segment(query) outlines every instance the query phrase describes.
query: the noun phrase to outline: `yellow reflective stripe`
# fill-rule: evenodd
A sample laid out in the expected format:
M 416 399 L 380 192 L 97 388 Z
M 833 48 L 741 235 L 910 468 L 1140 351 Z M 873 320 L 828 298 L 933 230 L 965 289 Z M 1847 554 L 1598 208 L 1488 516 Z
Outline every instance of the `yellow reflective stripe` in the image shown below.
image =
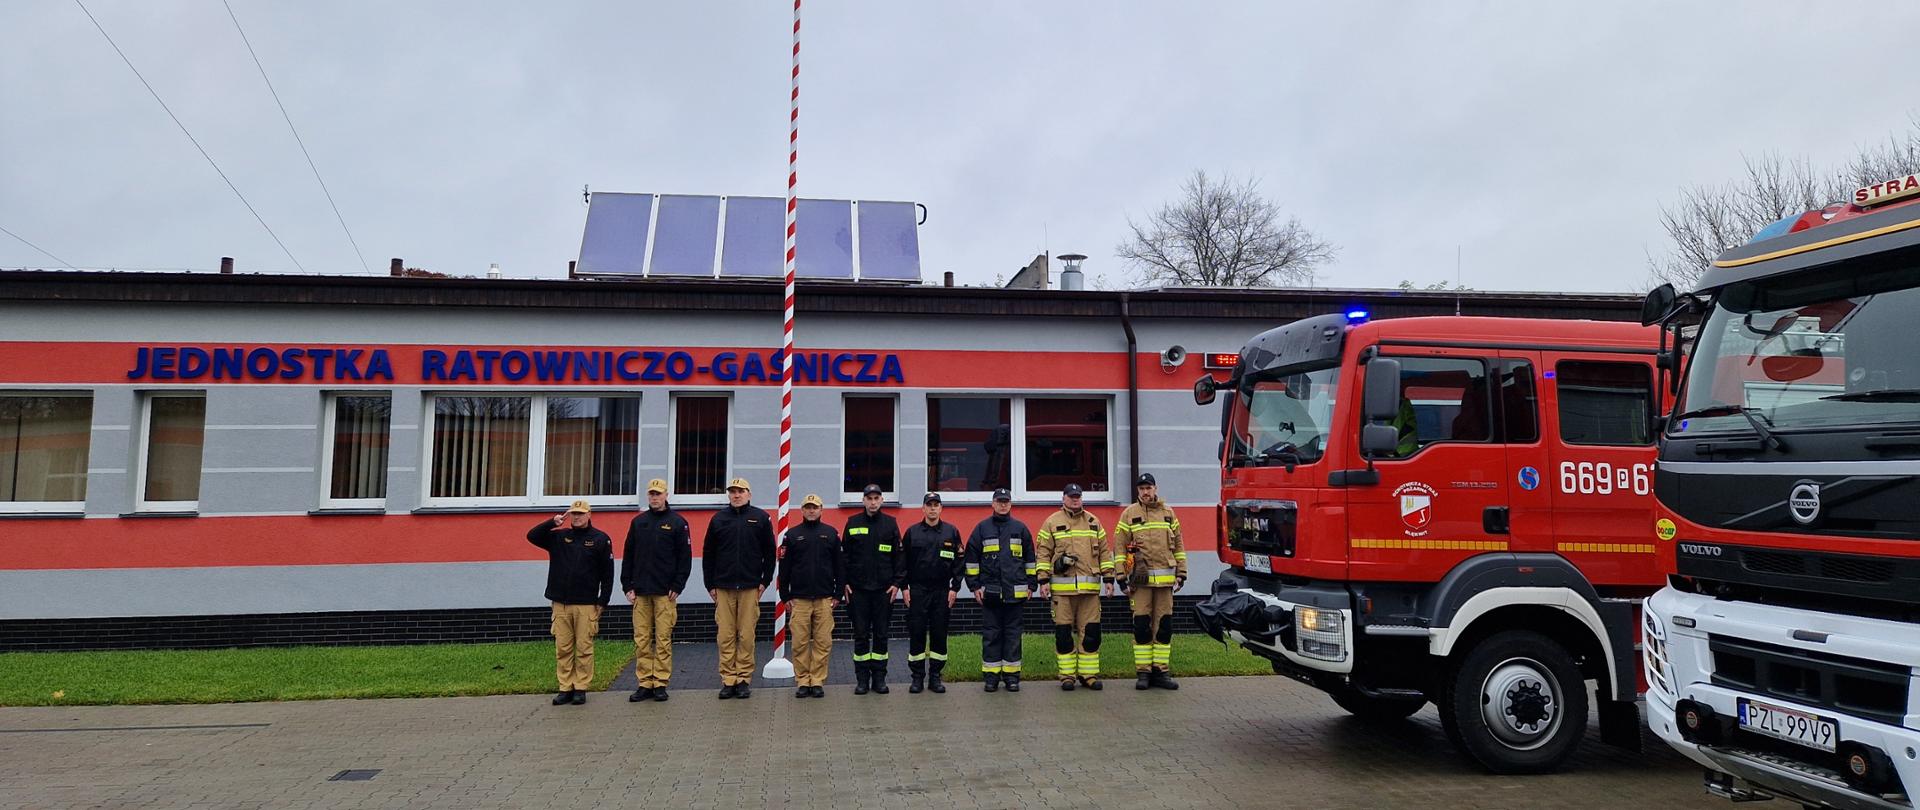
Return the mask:
M 956 556 L 954 552 L 950 550 L 941 550 L 939 556 L 948 559 L 952 559 Z
M 889 553 L 893 551 L 893 546 L 889 544 L 882 544 L 877 546 L 877 550 L 882 553 Z
M 1564 542 L 1558 544 L 1558 550 L 1562 552 L 1607 553 L 1639 553 L 1650 554 L 1655 553 L 1655 546 L 1651 544 L 1621 543 L 1592 543 Z
M 982 544 L 982 553 L 990 553 L 999 551 L 1001 548 L 1000 544 L 996 543 Z
M 1460 540 L 1396 539 L 1356 539 L 1349 541 L 1352 547 L 1358 549 L 1385 550 L 1452 550 L 1503 551 L 1508 549 L 1508 541 Z
M 1014 593 L 1016 598 L 1025 598 L 1029 596 L 1029 593 L 1027 588 L 1023 586 L 1016 586 Z
M 1174 554 L 1175 560 L 1184 562 L 1187 558 L 1187 553 L 1184 551 L 1179 551 Z
M 1022 554 L 1024 548 L 1021 543 L 1016 542 L 1011 544 L 1011 550 L 1013 554 L 1018 555 Z
M 929 651 L 925 656 L 935 660 L 942 661 L 946 661 L 948 657 L 947 654 Z
M 865 527 L 854 527 L 847 529 L 847 535 L 852 536 L 867 535 L 869 532 L 869 528 Z
M 1150 575 L 1147 583 L 1151 586 L 1168 586 L 1175 585 L 1177 578 L 1172 575 L 1167 575 L 1163 576 L 1157 575 Z
M 1122 523 L 1117 526 L 1116 530 L 1120 532 L 1129 533 L 1129 534 L 1135 531 L 1134 524 Z
M 980 565 L 975 563 L 968 563 L 966 566 L 966 573 L 970 576 L 976 576 L 980 574 L 981 570 Z

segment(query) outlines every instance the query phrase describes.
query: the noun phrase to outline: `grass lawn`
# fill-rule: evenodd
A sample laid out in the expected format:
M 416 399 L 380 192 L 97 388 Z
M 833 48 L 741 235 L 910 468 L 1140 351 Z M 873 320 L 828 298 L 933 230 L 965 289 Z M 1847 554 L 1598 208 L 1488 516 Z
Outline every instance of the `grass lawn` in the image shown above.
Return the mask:
M 1174 636 L 1171 666 L 1174 676 L 1271 675 L 1273 671 L 1269 663 L 1238 647 L 1228 647 L 1199 634 L 1182 634 Z M 944 672 L 949 681 L 981 681 L 981 646 L 979 636 L 969 634 L 950 637 L 948 664 Z M 1054 636 L 1050 634 L 1026 634 L 1023 641 L 1022 674 L 1024 680 L 1055 679 L 1057 672 Z M 1132 655 L 1132 637 L 1126 634 L 1108 633 L 1103 636 L 1101 650 L 1101 677 L 1133 679 L 1136 671 Z
M 0 706 L 201 703 L 344 698 L 416 697 L 539 693 L 555 688 L 552 642 L 344 647 L 299 647 L 208 650 L 27 653 L 0 654 Z M 603 689 L 632 657 L 632 642 L 602 640 L 597 643 L 595 689 Z

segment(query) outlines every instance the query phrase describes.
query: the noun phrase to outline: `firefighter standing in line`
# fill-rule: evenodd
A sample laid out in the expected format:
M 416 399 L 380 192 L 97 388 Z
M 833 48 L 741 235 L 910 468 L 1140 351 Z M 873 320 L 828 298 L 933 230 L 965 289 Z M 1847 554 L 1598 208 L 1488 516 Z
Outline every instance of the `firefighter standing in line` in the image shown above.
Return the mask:
M 1143 472 L 1135 482 L 1137 501 L 1124 510 L 1115 529 L 1119 539 L 1115 576 L 1131 593 L 1134 640 L 1133 650 L 1137 676 L 1135 689 L 1143 690 L 1154 687 L 1171 690 L 1179 688 L 1170 673 L 1173 595 L 1184 583 L 1188 572 L 1179 522 L 1172 509 L 1159 498 L 1155 476 Z
M 1114 562 L 1107 533 L 1092 514 L 1084 509 L 1082 486 L 1072 483 L 1063 488 L 1062 509 L 1047 517 L 1037 536 L 1040 595 L 1051 598 L 1061 690 L 1072 691 L 1077 683 L 1097 692 L 1103 687 L 1097 679 L 1100 665 L 1101 617 L 1100 595 L 1112 593 Z
M 835 529 L 821 520 L 823 501 L 817 494 L 808 494 L 802 501 L 802 522 L 787 531 L 779 548 L 778 594 L 781 600 L 788 602 L 797 688 L 795 698 L 823 697 L 834 623 L 833 612 L 846 584 L 845 570 L 839 535 Z
M 591 525 L 589 502 L 577 499 L 567 512 L 540 523 L 527 532 L 527 541 L 549 553 L 549 567 L 545 595 L 552 607 L 551 631 L 556 640 L 556 675 L 560 689 L 552 701 L 553 705 L 583 705 L 594 674 L 594 641 L 601 614 L 613 594 L 614 570 L 610 537 Z
M 942 674 L 947 657 L 948 626 L 951 610 L 962 581 L 962 540 L 956 528 L 940 520 L 942 502 L 939 493 L 927 493 L 923 499 L 923 519 L 905 530 L 902 543 L 906 546 L 908 625 L 910 644 L 909 667 L 911 675 L 910 693 L 919 693 L 925 688 L 937 693 L 945 693 Z
M 632 605 L 638 687 L 628 701 L 666 701 L 672 672 L 672 633 L 677 620 L 677 601 L 690 576 L 691 549 L 689 524 L 669 506 L 666 481 L 653 478 L 647 488 L 647 508 L 631 520 L 623 551 L 620 578 L 623 591 Z
M 760 608 L 759 599 L 774 577 L 776 552 L 772 523 L 766 512 L 750 504 L 751 488 L 745 478 L 733 478 L 727 488 L 729 506 L 716 512 L 708 525 L 703 543 L 703 581 L 714 601 L 719 653 L 719 668 L 723 686 L 718 695 L 719 699 L 751 698 L 750 683 L 755 667 L 755 632 Z
M 847 519 L 841 544 L 846 558 L 846 596 L 849 603 L 848 612 L 853 625 L 853 654 L 857 681 L 854 694 L 863 695 L 870 690 L 877 694 L 889 694 L 886 681 L 890 652 L 888 641 L 893 605 L 905 580 L 905 551 L 896 519 L 882 511 L 884 491 L 878 484 L 868 484 L 863 491 L 863 510 Z
M 1030 593 L 1036 588 L 1037 567 L 1033 536 L 1025 524 L 1011 516 L 1012 502 L 1010 491 L 1002 487 L 993 493 L 992 514 L 975 527 L 966 543 L 965 558 L 966 582 L 983 615 L 982 638 L 982 661 L 986 693 L 998 691 L 1003 682 L 1009 692 L 1019 692 L 1022 654 L 1022 612 Z

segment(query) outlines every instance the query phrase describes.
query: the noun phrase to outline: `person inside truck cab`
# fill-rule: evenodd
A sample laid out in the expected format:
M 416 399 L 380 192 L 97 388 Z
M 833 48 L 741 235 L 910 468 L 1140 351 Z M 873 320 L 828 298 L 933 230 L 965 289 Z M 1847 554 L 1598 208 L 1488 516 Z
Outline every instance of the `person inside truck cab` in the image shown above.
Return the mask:
M 1398 413 L 1390 424 L 1395 428 L 1399 437 L 1395 452 L 1396 457 L 1410 457 L 1419 447 L 1417 420 L 1412 401 L 1403 392 L 1400 401 Z

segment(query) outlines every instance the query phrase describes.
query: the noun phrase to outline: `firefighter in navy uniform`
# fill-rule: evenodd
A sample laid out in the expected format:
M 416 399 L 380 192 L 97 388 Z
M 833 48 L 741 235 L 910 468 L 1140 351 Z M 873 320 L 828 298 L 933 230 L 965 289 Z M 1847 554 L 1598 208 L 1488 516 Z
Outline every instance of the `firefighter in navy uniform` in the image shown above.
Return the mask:
M 908 631 L 910 639 L 909 667 L 911 675 L 910 693 L 919 693 L 925 688 L 937 693 L 945 693 L 942 673 L 947 657 L 948 626 L 951 610 L 962 581 L 964 544 L 956 528 L 940 519 L 942 504 L 939 493 L 927 493 L 923 499 L 923 518 L 904 531 L 902 540 L 907 560 Z
M 848 612 L 853 625 L 853 651 L 857 681 L 854 695 L 890 693 L 886 683 L 890 652 L 888 641 L 893 605 L 905 580 L 905 551 L 896 519 L 882 511 L 885 491 L 877 484 L 868 484 L 863 491 L 863 510 L 847 519 L 841 540 L 846 562 Z
M 1170 673 L 1173 595 L 1184 583 L 1188 572 L 1179 521 L 1170 507 L 1159 497 L 1154 476 L 1143 472 L 1135 482 L 1137 501 L 1124 510 L 1116 527 L 1117 540 L 1115 576 L 1130 592 L 1133 616 L 1134 656 L 1137 676 L 1136 689 L 1161 688 L 1170 690 L 1179 688 Z
M 780 558 L 777 585 L 780 599 L 789 603 L 796 683 L 796 698 L 823 697 L 834 622 L 833 611 L 843 592 L 845 578 L 844 561 L 838 531 L 821 520 L 823 501 L 818 495 L 810 494 L 803 499 L 801 523 L 788 529 L 778 552 Z
M 690 576 L 691 556 L 690 530 L 687 521 L 669 506 L 666 481 L 654 478 L 647 486 L 648 508 L 632 519 L 622 555 L 621 586 L 632 606 L 638 686 L 629 701 L 666 701 L 672 672 L 672 632 L 677 620 L 677 601 Z
M 703 582 L 715 604 L 720 675 L 724 684 L 718 695 L 719 699 L 751 698 L 750 682 L 755 668 L 755 632 L 760 609 L 759 600 L 775 576 L 776 544 L 771 519 L 765 511 L 751 505 L 751 487 L 744 478 L 733 478 L 727 486 L 729 505 L 713 514 L 704 537 L 702 558 Z
M 992 514 L 974 528 L 966 543 L 965 564 L 967 586 L 982 610 L 982 661 L 985 692 L 996 692 L 1003 682 L 1010 693 L 1019 691 L 1022 655 L 1022 613 L 1030 593 L 1036 590 L 1037 560 L 1033 536 L 1025 524 L 1011 516 L 1011 493 L 1002 487 L 993 493 Z
M 527 532 L 527 541 L 549 553 L 549 565 L 545 595 L 552 607 L 551 631 L 556 640 L 556 676 L 560 687 L 552 705 L 583 705 L 594 674 L 594 641 L 600 617 L 613 592 L 614 570 L 610 536 L 591 525 L 588 501 L 574 501 L 568 512 L 542 522 Z
M 1094 516 L 1083 507 L 1083 487 L 1071 483 L 1063 489 L 1062 508 L 1046 518 L 1037 535 L 1038 575 L 1042 596 L 1051 596 L 1061 689 L 1071 692 L 1077 684 L 1096 691 L 1103 688 L 1098 680 L 1101 633 L 1101 594 L 1112 592 L 1113 558 L 1107 533 Z

